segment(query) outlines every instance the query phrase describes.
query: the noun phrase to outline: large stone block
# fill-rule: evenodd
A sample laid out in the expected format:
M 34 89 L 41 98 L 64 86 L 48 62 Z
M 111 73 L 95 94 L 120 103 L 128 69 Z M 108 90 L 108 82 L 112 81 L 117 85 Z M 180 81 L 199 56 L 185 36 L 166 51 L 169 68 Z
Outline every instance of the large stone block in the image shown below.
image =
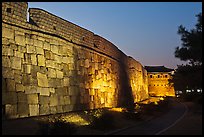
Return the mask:
M 22 92 L 18 92 L 17 95 L 18 101 L 17 99 L 18 103 L 19 103 L 19 102 L 27 104 L 28 100 L 27 102 L 27 94 L 26 94 Z
M 27 96 L 28 104 L 38 104 L 39 103 L 38 94 L 28 94 Z
M 42 105 L 46 105 L 47 104 L 48 105 L 50 101 L 49 102 L 49 97 L 47 96 L 39 96 L 39 104 Z
M 70 112 L 71 111 L 70 106 L 71 105 L 64 105 L 62 106 L 63 108 L 63 112 Z
M 64 85 L 62 86 L 69 86 L 69 77 L 65 77 L 63 80 Z
M 52 37 L 50 40 L 50 44 L 57 45 L 59 45 L 59 39 Z
M 61 106 L 57 106 L 57 113 L 63 113 L 63 109 L 62 104 Z
M 42 41 L 35 39 L 34 40 L 34 46 L 38 47 L 43 48 L 43 41 Z
M 47 50 L 45 50 L 45 54 L 44 52 L 45 58 L 50 60 L 51 58 L 51 51 Z
M 15 85 L 15 81 L 12 79 L 6 79 L 7 90 L 10 91 L 15 91 L 16 90 Z
M 56 79 L 52 78 L 49 78 L 48 83 L 49 86 L 48 87 L 52 88 L 56 88 L 57 86 L 56 85 L 56 81 L 55 83 Z
M 24 92 L 24 90 L 25 90 L 23 85 L 21 84 L 16 84 L 16 91 L 19 91 Z
M 58 104 L 58 96 L 53 94 L 51 94 L 50 99 L 50 106 L 57 106 Z
M 36 51 L 36 47 L 31 45 L 27 45 L 26 47 L 27 51 L 27 53 L 34 53 L 35 55 Z
M 58 63 L 62 63 L 62 57 L 58 55 L 54 55 L 54 60 Z
M 37 72 L 37 74 L 38 86 L 43 87 L 48 87 L 48 80 L 46 74 L 44 74 Z
M 30 116 L 38 116 L 39 114 L 39 105 L 37 104 L 33 105 L 29 105 L 29 110 Z
M 14 69 L 21 69 L 21 58 L 16 57 L 12 57 L 11 60 L 11 67 Z
M 21 35 L 17 35 L 16 34 L 15 39 L 16 44 L 20 45 L 25 46 L 25 36 Z
M 24 53 L 24 57 L 23 64 L 31 64 L 31 54 L 28 53 Z
M 21 29 L 17 29 L 16 31 L 15 29 L 15 35 L 20 35 L 25 36 L 25 31 Z
M 9 41 L 9 39 L 4 37 L 2 37 L 2 45 L 6 45 L 10 44 Z
M 23 74 L 22 77 L 22 84 L 27 86 L 28 85 L 32 84 L 31 83 L 31 79 L 32 79 L 31 75 L 25 74 Z
M 3 78 L 8 78 L 13 79 L 14 77 L 14 70 L 12 68 L 8 68 L 2 67 L 2 72 Z
M 55 68 L 57 68 L 57 65 L 54 61 L 50 60 L 46 60 L 46 67 Z
M 11 46 L 9 47 L 15 51 L 19 50 L 18 49 L 18 45 L 17 45 L 13 43 L 8 44 Z M 19 52 L 21 52 L 20 50 Z
M 25 53 L 27 52 L 27 50 L 26 46 L 21 46 L 19 44 L 17 48 L 19 49 L 16 49 L 20 52 Z
M 34 40 L 29 37 L 25 37 L 25 44 L 33 45 L 34 44 Z
M 49 43 L 48 42 L 44 42 L 43 45 L 43 49 L 50 50 L 51 48 Z
M 2 46 L 2 55 L 8 56 L 8 52 L 9 48 L 7 46 L 3 45 Z
M 76 86 L 69 86 L 69 95 L 75 95 L 76 96 L 80 94 L 79 92 L 79 88 Z
M 41 96 L 49 96 L 50 94 L 50 89 L 48 88 L 44 88 L 38 87 L 37 89 L 39 92 Z
M 55 93 L 55 88 L 48 88 L 50 89 L 50 93 Z
M 23 65 L 24 67 L 24 72 L 28 74 L 32 73 L 31 72 L 31 65 Z
M 14 39 L 14 30 L 4 27 L 2 27 L 2 37 L 10 39 Z
M 19 102 L 17 107 L 18 113 L 20 116 L 21 117 L 27 117 L 29 113 L 29 108 L 28 104 L 23 102 Z
M 16 118 L 17 116 L 17 105 L 10 104 L 6 104 L 5 107 L 5 113 L 7 117 L 12 118 Z
M 44 55 L 44 51 L 43 48 L 36 47 L 36 53 L 39 54 Z
M 50 113 L 52 114 L 56 114 L 57 112 L 57 106 L 50 106 Z
M 2 66 L 5 67 L 9 67 L 7 68 L 11 67 L 11 62 L 8 56 L 2 56 Z
M 24 54 L 23 53 L 18 51 L 14 51 L 14 55 L 15 57 L 24 58 Z
M 48 77 L 51 78 L 56 78 L 57 77 L 56 72 L 56 70 L 51 68 L 48 68 Z
M 58 96 L 58 105 L 64 105 L 64 96 Z
M 40 66 L 40 68 L 39 72 L 43 74 L 47 74 L 48 71 L 46 67 L 42 66 Z
M 37 65 L 37 59 L 35 54 L 31 54 L 31 64 L 33 65 Z
M 8 92 L 4 93 L 3 91 L 2 96 L 2 104 L 17 104 L 17 93 L 15 92 Z
M 50 114 L 50 106 L 47 104 L 42 104 L 44 105 L 40 105 L 39 111 L 40 115 L 45 115 Z
M 76 63 L 74 62 L 74 58 L 71 56 L 70 55 L 67 59 L 69 60 L 66 61 L 70 64 L 71 63 L 72 64 Z
M 63 72 L 62 71 L 56 70 L 57 79 L 58 78 L 63 78 Z
M 89 68 L 90 64 L 89 65 L 89 60 L 87 58 L 85 61 L 85 65 L 84 66 L 85 68 Z
M 70 98 L 70 96 L 64 96 L 64 104 L 66 105 L 71 103 Z
M 72 70 L 70 71 L 75 70 L 75 64 L 71 63 L 72 64 L 68 64 L 69 68 L 69 70 Z
M 38 62 L 38 66 L 45 66 L 45 59 L 43 55 L 37 55 Z
M 60 53 L 59 52 L 59 50 L 58 46 L 54 45 L 51 45 L 51 51 L 56 54 Z
M 59 88 L 55 88 L 55 93 L 60 96 L 67 95 L 68 94 L 67 91 L 67 87 L 57 87 Z

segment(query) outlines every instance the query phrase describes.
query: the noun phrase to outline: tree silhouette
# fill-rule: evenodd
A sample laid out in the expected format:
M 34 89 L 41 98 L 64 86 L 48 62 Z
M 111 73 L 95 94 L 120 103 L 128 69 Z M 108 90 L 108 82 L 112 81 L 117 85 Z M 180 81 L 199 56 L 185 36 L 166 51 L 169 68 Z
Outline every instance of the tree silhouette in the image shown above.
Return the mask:
M 173 82 L 174 84 L 175 90 L 180 90 L 184 91 L 187 89 L 194 89 L 195 91 L 200 88 L 202 88 L 202 12 L 195 16 L 198 18 L 197 23 L 195 26 L 195 28 L 190 30 L 191 31 L 186 30 L 186 28 L 181 25 L 178 28 L 178 34 L 181 35 L 182 47 L 176 47 L 175 52 L 174 54 L 176 58 L 178 58 L 183 61 L 187 61 L 187 65 L 178 65 L 178 66 L 172 78 L 169 82 Z
M 186 30 L 186 28 L 181 25 L 179 26 L 178 30 L 178 34 L 181 35 L 182 45 L 182 47 L 176 47 L 175 53 L 175 57 L 180 58 L 180 60 L 187 61 L 188 61 L 189 64 L 194 65 L 202 65 L 202 15 L 201 13 L 195 16 L 198 17 L 198 22 L 195 26 L 197 27 L 194 29 L 189 30 L 191 31 Z

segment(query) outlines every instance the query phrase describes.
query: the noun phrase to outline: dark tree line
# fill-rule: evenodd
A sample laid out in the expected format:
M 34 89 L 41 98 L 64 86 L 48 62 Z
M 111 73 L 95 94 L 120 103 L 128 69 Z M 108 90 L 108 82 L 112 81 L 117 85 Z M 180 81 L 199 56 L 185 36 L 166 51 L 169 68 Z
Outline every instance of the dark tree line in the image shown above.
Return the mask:
M 169 81 L 174 83 L 175 90 L 187 91 L 185 90 L 188 89 L 194 89 L 194 90 L 202 88 L 202 13 L 198 13 L 200 14 L 196 15 L 197 19 L 197 23 L 193 29 L 189 30 L 188 30 L 184 27 L 181 24 L 178 28 L 178 33 L 181 37 L 182 44 L 181 47 L 176 47 L 174 55 L 181 60 L 188 62 L 184 65 L 178 65 L 178 66 L 173 77 L 173 78 Z

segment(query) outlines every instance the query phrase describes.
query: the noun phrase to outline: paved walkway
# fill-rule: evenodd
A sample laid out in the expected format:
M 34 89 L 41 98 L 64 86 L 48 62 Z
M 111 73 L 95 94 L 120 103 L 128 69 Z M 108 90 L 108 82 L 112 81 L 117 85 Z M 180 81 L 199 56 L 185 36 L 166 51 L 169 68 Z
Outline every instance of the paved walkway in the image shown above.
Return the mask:
M 190 102 L 185 102 L 185 104 L 188 108 L 188 112 L 180 121 L 164 131 L 165 132 L 161 132 L 160 135 L 202 135 L 202 107 L 201 105 L 197 105 Z
M 181 103 L 174 102 L 172 105 L 173 108 L 166 114 L 162 115 L 161 117 L 157 117 L 145 122 L 140 123 L 125 129 L 114 131 L 116 132 L 110 132 L 107 134 L 114 135 L 202 135 L 202 107 L 201 105 L 197 105 L 191 102 L 187 102 Z

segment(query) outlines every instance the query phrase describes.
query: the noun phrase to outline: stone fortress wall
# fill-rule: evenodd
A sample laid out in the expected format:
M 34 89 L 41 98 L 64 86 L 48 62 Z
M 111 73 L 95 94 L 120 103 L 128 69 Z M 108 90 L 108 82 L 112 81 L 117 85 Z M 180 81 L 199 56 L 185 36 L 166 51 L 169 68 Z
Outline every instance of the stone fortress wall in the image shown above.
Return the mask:
M 127 107 L 134 103 L 141 101 L 149 97 L 148 92 L 147 72 L 139 62 L 132 58 L 127 56 L 112 43 L 88 30 L 85 29 L 52 14 L 44 10 L 35 8 L 28 9 L 28 2 L 2 2 L 2 109 L 4 114 L 10 118 L 16 118 L 63 113 L 73 111 L 93 109 L 108 107 Z M 29 11 L 29 21 L 27 21 L 27 15 Z

